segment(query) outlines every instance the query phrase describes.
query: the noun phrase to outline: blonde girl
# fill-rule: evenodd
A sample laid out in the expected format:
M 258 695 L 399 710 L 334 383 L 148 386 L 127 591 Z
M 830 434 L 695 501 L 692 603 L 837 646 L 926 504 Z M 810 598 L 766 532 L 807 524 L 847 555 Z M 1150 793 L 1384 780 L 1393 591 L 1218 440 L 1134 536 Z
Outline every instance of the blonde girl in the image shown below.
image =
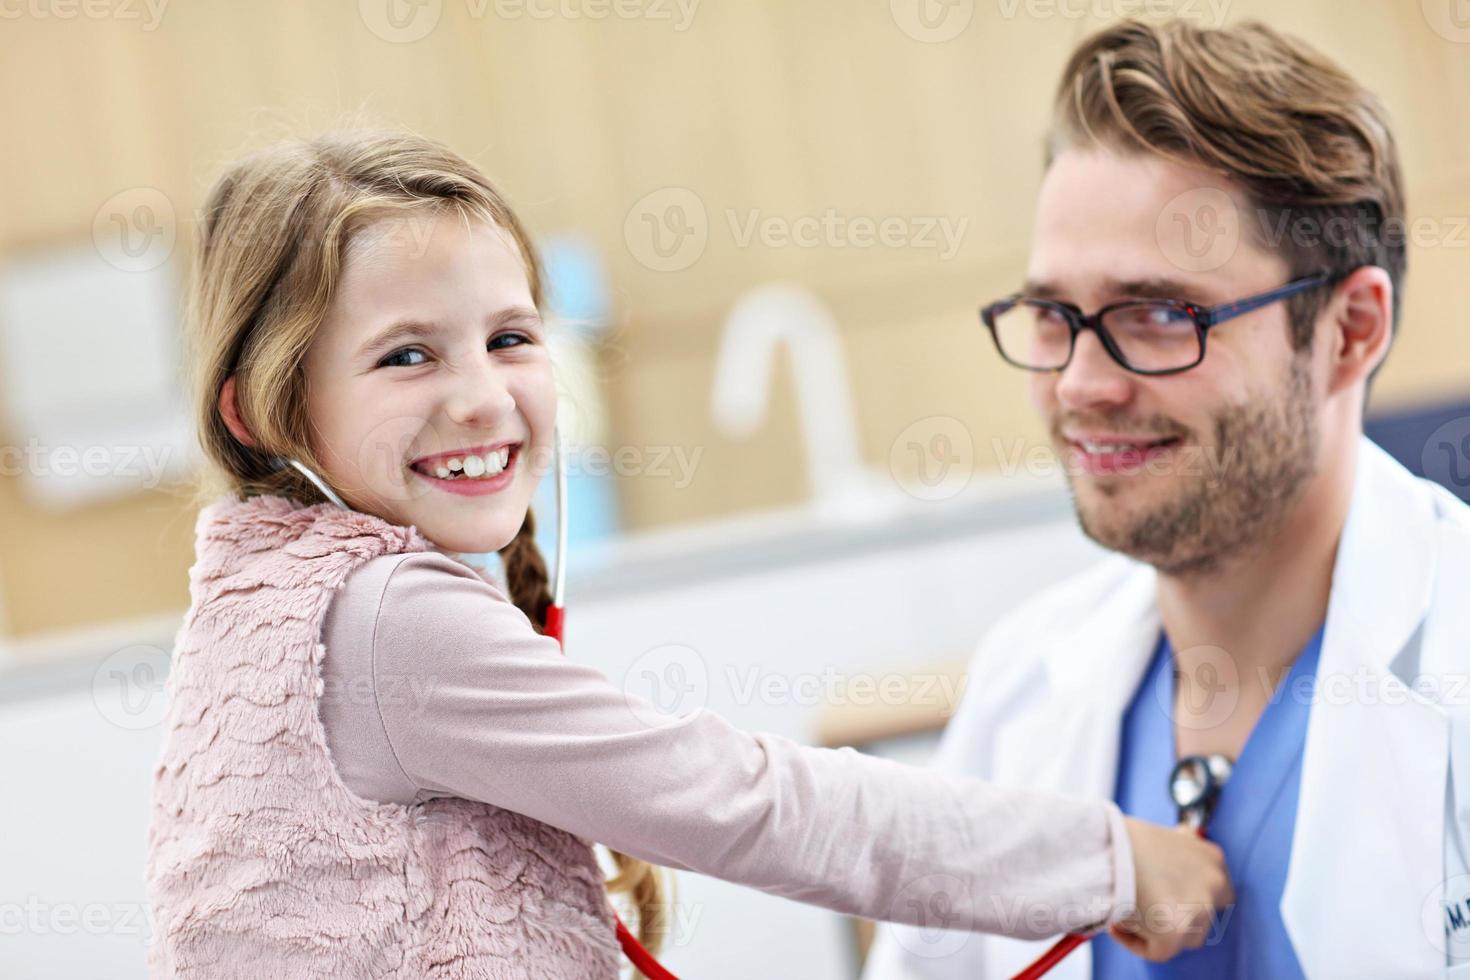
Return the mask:
M 528 504 L 550 456 L 557 407 L 537 259 L 526 231 L 483 174 L 445 146 L 409 133 L 349 131 L 274 146 L 237 162 L 212 187 L 202 214 L 188 307 L 187 336 L 198 429 L 209 467 L 190 578 L 191 605 L 176 638 L 148 840 L 147 886 L 157 928 L 149 959 L 156 978 L 616 977 L 620 961 L 610 892 L 624 895 L 640 940 L 656 950 L 670 916 L 659 865 L 705 873 L 852 915 L 914 923 L 940 908 L 944 927 L 1037 937 L 1093 925 L 1128 929 L 1157 957 L 1203 939 L 1197 916 L 1145 923 L 1133 909 L 1161 902 L 1206 914 L 1229 895 L 1217 849 L 1175 831 L 1124 820 L 1111 801 L 1083 801 L 938 775 L 844 749 L 826 750 L 735 729 L 711 711 L 665 719 L 541 635 L 549 593 Z M 493 551 L 504 559 L 504 587 L 461 557 Z M 609 847 L 617 875 L 606 881 L 592 845 Z M 329 503 L 311 473 L 348 506 Z

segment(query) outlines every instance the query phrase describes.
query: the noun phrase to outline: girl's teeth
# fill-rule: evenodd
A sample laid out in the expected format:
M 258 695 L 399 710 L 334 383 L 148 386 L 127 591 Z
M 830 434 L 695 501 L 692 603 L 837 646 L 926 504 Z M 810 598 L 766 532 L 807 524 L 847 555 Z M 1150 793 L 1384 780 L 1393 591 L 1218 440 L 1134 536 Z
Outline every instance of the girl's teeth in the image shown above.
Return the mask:
M 482 456 L 453 457 L 442 463 L 435 466 L 434 473 L 439 479 L 462 478 L 473 479 L 491 477 L 503 472 L 508 465 L 510 450 L 509 446 Z

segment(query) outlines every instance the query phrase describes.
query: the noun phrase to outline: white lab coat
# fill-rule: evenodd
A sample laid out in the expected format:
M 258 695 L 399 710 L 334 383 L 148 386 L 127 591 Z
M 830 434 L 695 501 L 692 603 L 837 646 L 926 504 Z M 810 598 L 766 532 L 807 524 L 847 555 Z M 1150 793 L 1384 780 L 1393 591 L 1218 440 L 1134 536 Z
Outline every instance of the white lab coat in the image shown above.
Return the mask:
M 1451 718 L 1470 714 L 1470 509 L 1441 487 L 1413 476 L 1365 437 L 1361 443 L 1349 515 L 1339 545 L 1305 746 L 1293 850 L 1280 909 L 1307 978 L 1426 978 L 1447 976 L 1443 900 L 1446 864 L 1447 796 Z M 1106 798 L 1115 783 L 1122 718 L 1155 648 L 1160 629 L 1154 569 L 1116 554 L 1094 568 L 1051 589 L 1009 615 L 984 638 L 972 662 L 967 694 L 944 734 L 934 765 L 943 771 Z M 1007 980 L 1051 944 L 978 934 L 945 935 L 885 924 L 880 928 L 863 980 Z M 1091 951 L 1084 945 L 1048 975 L 1060 980 L 1091 977 Z M 1470 826 L 1470 789 L 1448 806 L 1462 829 Z M 1470 773 L 1469 744 L 1455 754 L 1461 769 Z M 1447 975 L 1470 977 L 1470 963 Z

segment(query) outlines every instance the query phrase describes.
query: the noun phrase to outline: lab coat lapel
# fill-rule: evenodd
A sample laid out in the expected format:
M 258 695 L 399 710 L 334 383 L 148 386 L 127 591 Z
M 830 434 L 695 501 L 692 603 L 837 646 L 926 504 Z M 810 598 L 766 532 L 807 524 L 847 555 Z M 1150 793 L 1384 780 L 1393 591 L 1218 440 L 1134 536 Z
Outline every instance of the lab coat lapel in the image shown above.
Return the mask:
M 1152 568 L 1137 564 L 1116 592 L 1075 628 L 1051 642 L 1044 653 L 1046 690 L 1037 700 L 1037 707 L 996 731 L 993 773 L 998 783 L 1028 785 L 1086 797 L 1112 799 L 1117 771 L 1122 718 L 1155 649 L 1161 627 L 1156 601 L 1156 574 Z M 1016 974 L 1053 943 L 995 939 L 987 942 L 984 978 L 1003 978 Z M 1048 974 L 1058 980 L 1085 980 L 1091 976 L 1091 950 L 1084 944 Z
M 1442 916 L 1444 813 L 1448 757 L 1448 720 L 1441 710 L 1410 689 L 1435 575 L 1435 514 L 1432 495 L 1366 438 L 1360 443 L 1353 497 L 1336 558 L 1314 700 L 1308 724 L 1291 861 L 1282 901 L 1282 914 L 1304 973 L 1309 977 L 1417 978 L 1443 975 Z M 1397 671 L 1408 670 L 1409 685 Z

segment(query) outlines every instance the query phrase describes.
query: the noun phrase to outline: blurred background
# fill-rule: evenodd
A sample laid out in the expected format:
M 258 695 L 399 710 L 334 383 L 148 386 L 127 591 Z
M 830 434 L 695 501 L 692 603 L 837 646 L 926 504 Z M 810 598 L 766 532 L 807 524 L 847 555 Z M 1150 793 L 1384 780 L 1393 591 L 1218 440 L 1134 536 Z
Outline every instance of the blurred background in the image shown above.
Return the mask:
M 1456 0 L 858 0 L 331 0 L 239 4 L 213 0 L 0 0 L 0 409 L 0 741 L 8 763 L 0 807 L 0 959 L 5 977 L 143 977 L 148 925 L 141 874 L 149 786 L 171 640 L 187 604 L 195 516 L 185 485 L 198 460 L 180 381 L 180 297 L 206 188 L 230 161 L 262 143 L 359 119 L 406 126 L 449 143 L 499 183 L 546 252 L 573 438 L 569 653 L 670 708 L 712 707 L 742 726 L 922 760 L 962 688 L 964 658 L 989 621 L 1015 601 L 1102 554 L 1075 530 L 1060 468 L 1026 399 L 1026 376 L 999 361 L 975 311 L 1021 281 L 1053 84 L 1074 42 L 1117 16 L 1173 14 L 1210 25 L 1258 17 L 1332 55 L 1387 102 L 1407 177 L 1411 245 L 1402 332 L 1372 394 L 1370 433 L 1413 469 L 1470 496 L 1470 331 L 1463 325 L 1470 257 L 1470 2 Z M 690 976 L 852 977 L 861 961 L 862 923 L 692 875 L 683 875 L 667 964 Z M 741 606 L 763 610 L 759 623 L 735 619 Z

